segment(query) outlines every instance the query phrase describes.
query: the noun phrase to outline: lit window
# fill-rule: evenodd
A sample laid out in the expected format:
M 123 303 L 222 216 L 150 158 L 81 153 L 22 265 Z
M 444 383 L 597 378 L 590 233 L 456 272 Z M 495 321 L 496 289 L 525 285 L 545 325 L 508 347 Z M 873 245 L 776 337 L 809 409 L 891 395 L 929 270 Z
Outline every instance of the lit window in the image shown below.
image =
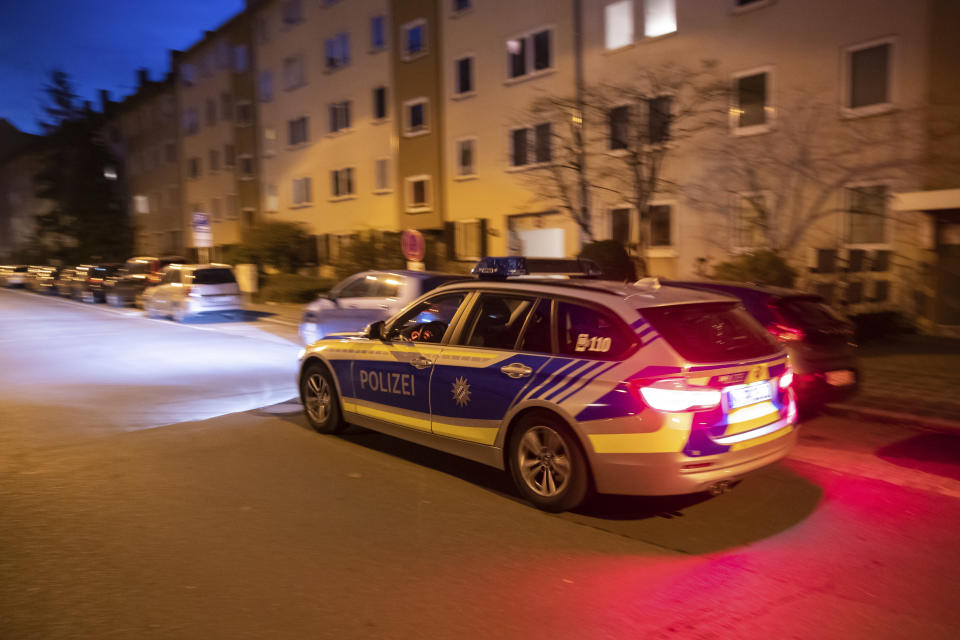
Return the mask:
M 476 174 L 475 159 L 475 139 L 465 139 L 457 142 L 457 176 L 472 176 Z
M 351 124 L 350 109 L 350 100 L 330 104 L 329 109 L 329 124 L 330 132 L 335 133 L 344 130 L 349 129 Z
M 422 19 L 419 19 L 402 26 L 403 42 L 403 55 L 404 59 L 410 59 L 426 52 L 428 44 L 427 42 L 426 21 Z
M 655 37 L 664 35 L 675 32 L 677 29 L 676 8 L 675 4 L 676 0 L 645 0 L 644 5 L 644 33 L 646 37 Z
M 146 214 L 150 212 L 149 201 L 147 195 L 136 195 L 133 197 L 134 203 L 134 209 L 137 214 Z
M 616 49 L 631 44 L 634 39 L 634 12 L 632 0 L 623 0 L 606 5 L 604 10 L 605 28 L 605 46 L 607 50 Z
M 430 176 L 406 177 L 406 211 L 415 213 L 430 210 Z
M 455 90 L 458 95 L 468 94 L 474 92 L 474 86 L 473 69 L 474 59 L 472 56 L 462 58 L 455 61 L 456 78 L 455 81 Z
M 326 61 L 325 65 L 328 70 L 333 70 L 348 65 L 350 60 L 349 47 L 349 33 L 341 33 L 325 41 Z
M 345 168 L 331 171 L 331 192 L 333 197 L 343 197 L 355 194 L 354 187 L 354 172 L 353 168 Z
M 891 59 L 892 43 L 880 44 L 847 50 L 847 63 L 849 82 L 846 105 L 851 110 L 890 105 L 892 101 L 890 88 L 891 84 Z

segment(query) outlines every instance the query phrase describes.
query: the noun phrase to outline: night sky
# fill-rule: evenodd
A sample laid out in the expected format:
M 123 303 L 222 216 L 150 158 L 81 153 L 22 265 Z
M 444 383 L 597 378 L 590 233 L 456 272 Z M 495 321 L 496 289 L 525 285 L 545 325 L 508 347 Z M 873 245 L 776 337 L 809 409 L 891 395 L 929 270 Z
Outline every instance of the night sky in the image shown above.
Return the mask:
M 169 69 L 168 49 L 183 49 L 200 39 L 204 30 L 214 29 L 243 7 L 245 0 L 0 0 L 0 118 L 5 118 L 24 131 L 37 132 L 43 98 L 42 88 L 53 68 L 61 68 L 69 74 L 79 96 L 99 104 L 98 89 L 109 89 L 114 100 L 135 91 L 137 67 L 148 67 L 151 79 L 157 79 Z

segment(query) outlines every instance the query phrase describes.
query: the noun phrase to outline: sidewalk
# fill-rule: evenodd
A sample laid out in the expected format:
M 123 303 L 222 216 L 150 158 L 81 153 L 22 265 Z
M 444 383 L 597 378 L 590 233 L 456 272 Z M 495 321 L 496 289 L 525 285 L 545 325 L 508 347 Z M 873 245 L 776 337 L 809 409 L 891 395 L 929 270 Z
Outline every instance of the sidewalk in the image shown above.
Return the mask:
M 832 412 L 853 414 L 862 419 L 908 423 L 927 428 L 960 431 L 960 340 L 913 335 L 906 335 L 881 343 L 863 345 L 859 350 L 861 370 L 861 385 L 859 394 L 846 402 L 829 406 Z

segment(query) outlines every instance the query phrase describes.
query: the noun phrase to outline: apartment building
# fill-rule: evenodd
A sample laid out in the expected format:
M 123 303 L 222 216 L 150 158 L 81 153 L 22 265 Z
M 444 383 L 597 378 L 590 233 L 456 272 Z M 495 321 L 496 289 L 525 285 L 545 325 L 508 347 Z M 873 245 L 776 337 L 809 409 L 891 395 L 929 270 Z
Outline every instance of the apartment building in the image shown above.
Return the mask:
M 389 0 L 353 0 L 349 2 L 294 0 L 273 0 L 259 3 L 252 11 L 255 46 L 259 152 L 263 219 L 300 223 L 317 238 L 319 262 L 337 261 L 352 233 L 366 230 L 397 231 L 399 222 L 396 209 L 396 110 L 392 87 L 390 6 Z
M 255 223 L 259 216 L 260 190 L 258 167 L 256 89 L 252 42 L 253 26 L 250 11 L 243 11 L 212 32 L 208 31 L 200 41 L 174 58 L 180 125 L 180 156 L 186 236 L 185 246 L 196 256 L 196 245 L 192 236 L 189 222 L 194 212 L 207 213 L 211 224 L 213 246 L 209 254 L 211 260 L 222 259 L 224 250 L 241 241 L 242 231 Z
M 108 145 L 121 162 L 127 201 L 127 210 L 134 227 L 135 252 L 140 255 L 181 255 L 184 250 L 184 220 L 181 196 L 179 133 L 176 87 L 172 72 L 160 80 L 150 80 L 146 69 L 140 69 L 137 74 L 138 83 L 136 92 L 117 103 L 112 103 L 103 95 L 103 107 L 107 120 L 105 130 Z

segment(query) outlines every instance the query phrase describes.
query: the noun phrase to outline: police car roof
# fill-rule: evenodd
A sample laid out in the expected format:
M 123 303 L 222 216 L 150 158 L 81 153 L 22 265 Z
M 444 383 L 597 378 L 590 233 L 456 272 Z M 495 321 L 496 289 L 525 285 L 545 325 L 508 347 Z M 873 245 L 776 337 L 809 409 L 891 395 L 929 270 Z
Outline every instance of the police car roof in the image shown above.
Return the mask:
M 600 280 L 544 278 L 525 277 L 519 279 L 497 280 L 469 280 L 449 283 L 438 287 L 435 291 L 451 288 L 462 288 L 529 292 L 555 295 L 584 297 L 600 302 L 606 296 L 626 303 L 635 308 L 651 307 L 701 302 L 739 301 L 732 296 L 695 289 L 649 284 L 642 281 L 638 283 L 627 283 Z
M 436 277 L 442 277 L 461 278 L 469 281 L 473 276 L 440 271 L 418 271 L 390 269 L 373 269 L 357 273 L 393 275 L 416 279 L 426 279 Z

